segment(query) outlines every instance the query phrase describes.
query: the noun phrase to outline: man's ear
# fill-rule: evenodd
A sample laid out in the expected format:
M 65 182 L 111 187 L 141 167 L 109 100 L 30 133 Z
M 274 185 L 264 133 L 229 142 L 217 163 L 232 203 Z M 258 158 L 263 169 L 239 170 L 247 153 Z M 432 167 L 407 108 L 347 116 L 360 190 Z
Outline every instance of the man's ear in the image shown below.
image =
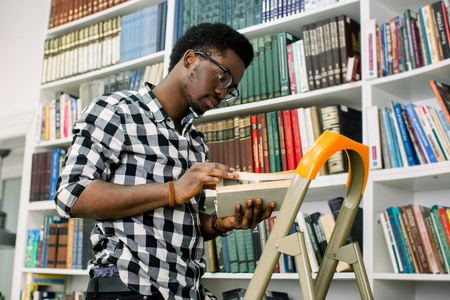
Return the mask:
M 185 68 L 189 68 L 191 66 L 195 59 L 195 55 L 196 56 L 193 50 L 187 50 L 184 55 L 183 58 L 183 64 Z

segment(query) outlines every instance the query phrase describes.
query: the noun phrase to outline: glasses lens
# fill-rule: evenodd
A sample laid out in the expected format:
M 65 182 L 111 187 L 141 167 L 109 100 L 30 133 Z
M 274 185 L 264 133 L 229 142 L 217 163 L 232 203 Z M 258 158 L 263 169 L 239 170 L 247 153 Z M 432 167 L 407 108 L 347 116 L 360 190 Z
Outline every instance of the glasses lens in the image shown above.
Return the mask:
M 220 87 L 224 89 L 229 87 L 231 85 L 232 81 L 232 77 L 231 73 L 227 72 L 224 72 L 223 74 L 218 77 L 218 82 Z
M 232 87 L 228 89 L 227 95 L 225 99 L 226 102 L 229 103 L 230 103 L 236 100 L 239 96 L 239 92 L 236 88 Z

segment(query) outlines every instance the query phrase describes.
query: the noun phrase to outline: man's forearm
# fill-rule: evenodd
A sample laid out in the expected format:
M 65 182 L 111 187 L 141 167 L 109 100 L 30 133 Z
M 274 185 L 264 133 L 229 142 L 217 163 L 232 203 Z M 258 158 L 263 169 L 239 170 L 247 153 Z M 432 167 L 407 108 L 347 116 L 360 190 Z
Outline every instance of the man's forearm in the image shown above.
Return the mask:
M 70 210 L 71 217 L 79 217 L 99 219 L 112 219 L 125 217 L 140 214 L 169 204 L 169 198 L 168 185 L 165 183 L 156 183 L 128 186 L 105 182 L 101 180 L 95 180 L 86 187 Z

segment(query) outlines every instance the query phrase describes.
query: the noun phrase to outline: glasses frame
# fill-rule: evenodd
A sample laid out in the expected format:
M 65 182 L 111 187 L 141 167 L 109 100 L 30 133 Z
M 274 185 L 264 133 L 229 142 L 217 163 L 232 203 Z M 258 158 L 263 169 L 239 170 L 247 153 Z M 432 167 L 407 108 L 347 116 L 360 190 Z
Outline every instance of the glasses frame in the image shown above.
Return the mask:
M 222 74 L 217 74 L 218 76 L 218 83 L 220 88 L 223 89 L 227 89 L 227 94 L 231 96 L 231 98 L 225 98 L 226 103 L 230 103 L 236 100 L 239 96 L 240 95 L 239 91 L 236 86 L 232 83 L 233 79 L 232 73 L 225 67 L 215 60 L 209 56 L 203 53 L 198 51 L 194 51 L 194 54 L 197 54 L 203 56 L 209 60 L 211 62 L 220 68 L 223 72 Z M 230 82 L 225 86 L 222 86 L 220 80 L 223 76 L 225 73 L 229 73 L 231 78 Z M 235 93 L 230 93 L 230 89 L 231 91 L 235 90 Z

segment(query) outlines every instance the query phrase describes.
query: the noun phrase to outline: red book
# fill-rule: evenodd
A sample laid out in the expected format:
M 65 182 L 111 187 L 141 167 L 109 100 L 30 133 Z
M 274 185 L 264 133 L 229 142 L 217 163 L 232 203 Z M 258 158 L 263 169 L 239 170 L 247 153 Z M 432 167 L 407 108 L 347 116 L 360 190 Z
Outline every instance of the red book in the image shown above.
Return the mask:
M 442 207 L 439 207 L 439 211 L 443 225 L 445 232 L 445 234 L 448 240 L 449 245 L 450 243 L 450 222 L 447 218 L 446 213 L 446 208 Z
M 287 160 L 288 170 L 293 170 L 297 167 L 295 156 L 294 144 L 291 118 L 291 114 L 289 110 L 284 110 L 283 112 L 282 110 L 284 125 L 285 138 L 286 150 L 286 154 Z
M 272 216 L 268 218 L 269 229 L 269 233 L 271 232 L 273 227 L 275 223 L 276 216 Z M 274 273 L 280 273 L 280 267 L 279 262 L 277 262 L 274 270 Z M 279 256 L 282 257 L 282 255 Z
M 234 137 L 234 142 L 235 162 L 235 166 L 233 166 L 236 170 L 237 171 L 241 171 L 241 164 L 240 151 L 240 147 L 239 124 L 239 117 L 235 117 L 233 118 L 234 130 L 233 129 Z
M 266 173 L 270 173 L 271 172 L 270 165 L 269 151 L 268 142 L 267 123 L 266 119 L 266 115 L 267 114 L 264 113 L 260 114 L 261 121 L 262 135 L 263 150 L 264 168 Z
M 246 150 L 245 135 L 245 130 L 244 117 L 238 117 L 239 119 L 239 145 L 240 155 L 241 171 L 243 172 L 247 172 L 247 165 L 246 161 L 247 157 L 246 154 L 247 148 Z
M 246 160 L 245 161 L 247 165 L 247 172 L 254 172 L 254 168 L 253 149 L 252 141 L 251 124 L 251 118 L 250 116 L 246 116 L 245 118 L 244 116 L 245 136 Z
M 282 111 L 277 111 L 277 116 L 278 126 L 279 136 L 280 152 L 282 164 L 282 171 L 286 171 L 288 170 L 287 157 L 286 148 L 286 144 L 284 132 L 284 127 L 283 116 Z
M 260 171 L 261 173 L 265 173 L 265 167 L 263 151 L 263 138 L 262 119 L 262 114 L 258 114 L 256 115 L 257 121 L 257 128 L 258 148 L 258 153 L 259 157 Z
M 293 135 L 294 146 L 295 162 L 296 166 L 298 165 L 302 158 L 303 153 L 302 152 L 302 147 L 300 133 L 299 123 L 297 109 L 293 109 L 290 111 L 291 115 L 291 119 Z
M 290 85 L 290 90 L 292 95 L 297 94 L 296 80 L 295 73 L 295 66 L 293 54 L 293 45 L 291 44 L 289 44 L 286 46 L 288 66 L 288 70 Z
M 450 86 L 434 80 L 430 80 L 429 82 L 432 88 L 436 98 L 446 118 L 450 125 Z
M 260 164 L 258 142 L 258 131 L 257 116 L 252 114 L 251 119 L 251 136 L 252 142 L 254 170 L 255 173 L 259 173 L 261 172 L 260 168 Z

